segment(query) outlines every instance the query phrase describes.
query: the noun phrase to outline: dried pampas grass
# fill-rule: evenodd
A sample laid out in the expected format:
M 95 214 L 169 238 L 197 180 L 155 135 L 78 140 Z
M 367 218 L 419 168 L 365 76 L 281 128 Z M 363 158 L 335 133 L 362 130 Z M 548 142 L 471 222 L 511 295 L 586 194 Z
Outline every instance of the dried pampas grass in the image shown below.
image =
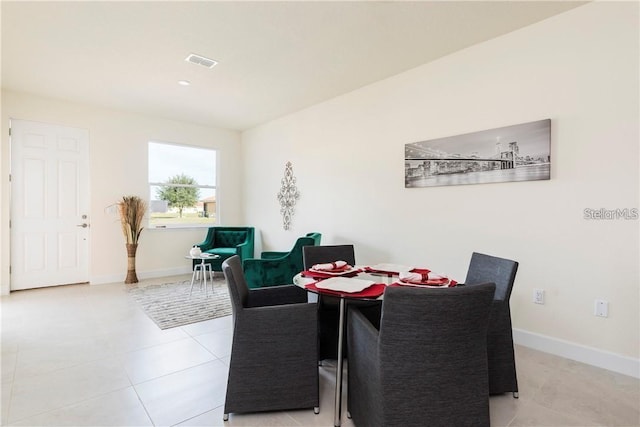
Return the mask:
M 123 233 L 127 244 L 137 244 L 141 233 L 143 229 L 142 222 L 147 209 L 147 203 L 138 196 L 125 196 L 117 204 Z

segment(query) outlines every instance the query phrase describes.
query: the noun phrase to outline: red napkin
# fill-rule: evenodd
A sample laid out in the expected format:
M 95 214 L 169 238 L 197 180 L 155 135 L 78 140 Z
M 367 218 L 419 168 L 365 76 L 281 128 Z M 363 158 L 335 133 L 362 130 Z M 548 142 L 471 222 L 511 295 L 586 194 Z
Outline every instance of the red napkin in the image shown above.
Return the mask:
M 374 284 L 367 288 L 362 291 L 353 293 L 336 291 L 325 289 L 316 288 L 315 283 L 310 283 L 305 286 L 305 288 L 321 294 L 333 295 L 337 296 L 341 296 L 349 298 L 376 298 L 383 294 L 386 287 L 386 284 L 378 283 Z
M 401 282 L 416 283 L 420 284 L 429 280 L 435 279 L 435 277 L 430 277 L 429 273 L 425 272 L 410 272 L 399 272 L 399 278 Z M 440 276 L 437 277 L 440 278 Z
M 410 281 L 402 280 L 400 281 L 401 285 L 404 282 L 412 284 L 433 286 L 452 287 L 456 286 L 457 282 L 446 277 L 435 274 L 430 276 L 431 270 L 427 269 L 414 268 L 409 272 L 414 273 L 422 274 L 423 280 L 419 281 L 409 280 Z
M 346 270 L 351 268 L 345 261 L 339 260 L 338 261 L 327 263 L 323 263 L 312 265 L 311 269 L 315 271 L 320 271 L 337 272 Z

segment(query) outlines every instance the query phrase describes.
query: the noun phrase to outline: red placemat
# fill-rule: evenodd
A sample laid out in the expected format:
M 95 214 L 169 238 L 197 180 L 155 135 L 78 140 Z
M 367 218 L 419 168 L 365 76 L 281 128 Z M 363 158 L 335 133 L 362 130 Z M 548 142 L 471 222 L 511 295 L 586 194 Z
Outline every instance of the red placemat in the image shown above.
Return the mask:
M 303 277 L 318 279 L 322 279 L 334 277 L 355 277 L 362 271 L 360 270 L 345 271 L 344 273 L 340 273 L 322 272 L 310 270 L 306 270 L 301 273 Z
M 364 267 L 364 271 L 367 272 L 371 273 L 382 274 L 391 276 L 393 275 L 397 275 L 401 272 L 397 271 L 392 271 L 376 269 L 366 266 L 368 267 Z M 427 274 L 432 271 L 431 270 L 424 268 L 414 268 L 408 271 L 411 272 L 422 274 Z
M 315 283 L 311 283 L 306 285 L 305 284 L 305 288 L 317 293 L 337 296 L 341 296 L 349 298 L 376 298 L 383 294 L 386 287 L 386 285 L 381 283 L 376 283 L 365 289 L 363 291 L 351 293 L 347 292 L 342 292 L 324 289 L 316 288 Z
M 371 273 L 385 275 L 391 276 L 399 274 L 396 272 L 382 270 L 374 269 L 370 267 L 364 267 L 364 271 L 368 273 Z
M 455 287 L 458 283 L 454 280 L 449 281 L 447 278 L 447 282 L 436 280 L 429 281 L 417 283 L 415 282 L 404 282 L 400 281 L 392 283 L 392 284 L 388 286 L 404 286 L 421 287 L 438 288 L 442 288 Z

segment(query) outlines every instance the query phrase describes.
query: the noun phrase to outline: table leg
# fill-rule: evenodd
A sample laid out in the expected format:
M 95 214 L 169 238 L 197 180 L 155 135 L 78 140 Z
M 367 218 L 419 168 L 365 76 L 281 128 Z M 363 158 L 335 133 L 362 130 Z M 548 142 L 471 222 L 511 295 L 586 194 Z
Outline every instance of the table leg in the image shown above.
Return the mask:
M 206 264 L 204 259 L 201 260 L 203 278 L 204 282 L 205 296 L 206 298 L 208 295 L 207 285 L 206 270 Z
M 342 386 L 343 362 L 343 341 L 345 317 L 345 299 L 340 297 L 339 310 L 338 339 L 337 359 L 336 376 L 336 381 L 334 417 L 334 426 L 339 427 L 341 423 Z

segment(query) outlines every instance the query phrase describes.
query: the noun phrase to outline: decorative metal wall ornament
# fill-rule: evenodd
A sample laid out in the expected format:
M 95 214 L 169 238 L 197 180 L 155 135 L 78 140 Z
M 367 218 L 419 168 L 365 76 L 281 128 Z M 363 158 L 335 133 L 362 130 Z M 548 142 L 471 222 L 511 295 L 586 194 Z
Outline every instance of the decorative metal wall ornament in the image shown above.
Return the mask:
M 285 166 L 285 171 L 284 176 L 281 180 L 281 188 L 277 196 L 277 198 L 280 204 L 280 212 L 283 218 L 283 228 L 287 231 L 290 227 L 295 205 L 300 196 L 300 194 L 296 186 L 296 179 L 293 175 L 293 170 L 291 162 L 287 162 Z

